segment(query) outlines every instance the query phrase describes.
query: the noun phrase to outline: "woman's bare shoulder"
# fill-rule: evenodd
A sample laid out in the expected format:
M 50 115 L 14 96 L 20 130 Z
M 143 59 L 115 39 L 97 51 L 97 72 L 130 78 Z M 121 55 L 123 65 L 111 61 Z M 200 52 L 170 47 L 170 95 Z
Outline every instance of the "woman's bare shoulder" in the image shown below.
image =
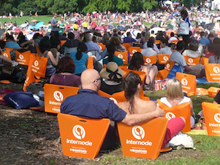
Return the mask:
M 125 111 L 128 112 L 128 103 L 126 102 L 122 102 L 118 103 L 119 108 L 120 108 Z

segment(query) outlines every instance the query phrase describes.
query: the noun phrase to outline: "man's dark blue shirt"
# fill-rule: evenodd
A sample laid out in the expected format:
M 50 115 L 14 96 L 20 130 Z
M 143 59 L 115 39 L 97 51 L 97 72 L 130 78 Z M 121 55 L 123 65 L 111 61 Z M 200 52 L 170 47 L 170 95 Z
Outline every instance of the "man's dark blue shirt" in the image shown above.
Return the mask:
M 67 98 L 64 101 L 61 105 L 61 113 L 63 113 L 77 116 L 87 118 L 99 119 L 104 118 L 109 118 L 110 120 L 119 122 L 123 120 L 125 117 L 127 113 L 121 109 L 109 99 L 101 96 L 99 96 L 97 92 L 89 89 L 80 89 L 77 95 L 74 95 Z

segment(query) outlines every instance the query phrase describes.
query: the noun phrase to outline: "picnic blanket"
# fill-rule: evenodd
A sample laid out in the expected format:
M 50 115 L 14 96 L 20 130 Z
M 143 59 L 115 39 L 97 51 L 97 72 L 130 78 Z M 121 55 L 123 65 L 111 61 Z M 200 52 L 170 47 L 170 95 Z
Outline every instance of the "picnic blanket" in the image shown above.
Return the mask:
M 220 83 L 220 82 L 208 82 L 205 77 L 201 78 L 197 78 L 196 81 L 197 84 L 213 84 Z

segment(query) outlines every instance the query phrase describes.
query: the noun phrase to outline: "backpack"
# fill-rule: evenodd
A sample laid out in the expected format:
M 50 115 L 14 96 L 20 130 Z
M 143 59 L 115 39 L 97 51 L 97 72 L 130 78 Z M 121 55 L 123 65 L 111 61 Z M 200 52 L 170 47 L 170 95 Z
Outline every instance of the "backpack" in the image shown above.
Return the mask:
M 27 70 L 26 68 L 21 66 L 16 66 L 18 67 L 15 67 L 11 75 L 12 79 L 12 82 L 17 83 L 24 83 L 26 78 Z

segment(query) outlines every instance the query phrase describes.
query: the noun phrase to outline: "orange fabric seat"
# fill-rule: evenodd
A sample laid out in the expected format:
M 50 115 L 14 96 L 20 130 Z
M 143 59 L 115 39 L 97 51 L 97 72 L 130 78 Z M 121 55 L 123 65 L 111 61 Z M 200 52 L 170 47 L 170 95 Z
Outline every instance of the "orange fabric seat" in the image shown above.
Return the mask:
M 214 87 L 210 87 L 208 90 L 209 97 L 210 97 L 214 98 L 216 95 L 220 90 L 220 88 Z
M 128 43 L 123 43 L 122 45 L 127 49 L 125 50 L 129 51 L 129 49 L 131 46 L 132 45 Z
M 106 47 L 107 46 L 102 43 L 98 43 L 98 44 L 100 48 L 101 52 L 104 51 L 104 50 Z
M 29 63 L 31 54 L 31 51 L 22 52 L 22 53 L 17 51 L 16 49 L 15 54 L 15 61 L 19 63 L 21 65 L 27 65 L 28 67 Z
M 46 84 L 44 85 L 44 89 L 45 97 L 44 95 L 45 107 L 45 111 L 49 113 L 60 113 L 60 107 L 62 102 L 68 97 L 74 95 L 76 95 L 79 89 L 78 87 L 74 87 L 59 85 L 50 84 Z
M 123 52 L 119 52 L 115 51 L 115 55 L 120 58 L 123 59 L 123 64 L 126 65 L 128 64 L 128 51 Z
M 143 55 L 143 57 L 145 64 L 155 64 L 157 61 L 157 56 L 155 55 L 151 56 L 147 56 Z
M 60 113 L 57 117 L 58 117 L 59 128 L 62 146 L 63 151 L 63 155 L 68 156 L 86 158 L 94 159 L 97 155 L 98 154 L 105 137 L 108 129 L 109 128 L 110 120 L 108 119 L 87 119 L 65 114 Z
M 218 104 L 203 102 L 202 104 L 203 114 L 204 112 L 205 121 L 207 129 L 208 136 L 220 136 L 220 105 Z
M 220 82 L 220 64 L 208 63 L 209 64 L 205 64 L 205 69 L 206 77 L 208 82 Z
M 93 57 L 91 56 L 89 56 L 88 60 L 87 69 L 93 69 L 94 68 L 93 64 L 94 62 L 93 61 Z
M 158 63 L 161 64 L 166 64 L 169 60 L 171 55 L 169 54 L 160 54 L 156 55 L 158 56 Z
M 196 58 L 192 58 L 184 55 L 183 57 L 185 58 L 186 63 L 190 66 L 194 66 L 199 64 L 200 60 L 201 57 L 199 56 Z
M 11 51 L 14 49 L 10 48 L 5 48 L 5 51 L 2 52 L 2 55 L 10 59 L 11 60 L 10 50 Z
M 133 54 L 137 52 L 141 52 L 143 50 L 139 47 L 130 47 L 129 49 L 130 57 L 130 61 L 132 58 Z
M 131 126 L 126 125 L 122 123 L 117 123 L 118 127 L 118 130 L 122 148 L 123 156 L 142 158 L 155 159 L 159 156 L 162 145 L 166 131 L 168 122 L 169 121 L 165 118 L 157 118 L 144 123 L 139 125 Z
M 171 43 L 177 44 L 179 41 L 180 40 L 175 40 L 171 41 Z

